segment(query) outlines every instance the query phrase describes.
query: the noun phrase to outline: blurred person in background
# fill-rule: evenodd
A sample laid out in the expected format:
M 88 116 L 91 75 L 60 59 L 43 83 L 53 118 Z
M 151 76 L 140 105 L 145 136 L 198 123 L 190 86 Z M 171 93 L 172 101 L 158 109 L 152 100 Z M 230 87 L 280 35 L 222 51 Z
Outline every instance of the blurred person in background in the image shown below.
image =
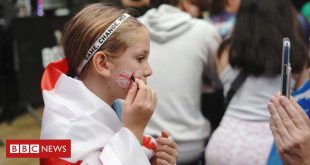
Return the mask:
M 231 32 L 232 32 L 235 21 L 235 16 L 239 8 L 241 0 L 211 0 L 209 6 L 209 17 L 213 23 L 214 23 L 218 30 L 222 38 L 225 39 L 230 36 Z
M 303 70 L 300 74 L 294 75 L 293 74 L 293 78 L 296 80 L 296 84 L 294 89 L 292 95 L 296 101 L 290 101 L 293 102 L 297 102 L 299 105 L 296 107 L 299 109 L 303 109 L 308 116 L 309 121 L 310 113 L 310 62 L 309 57 L 310 59 L 310 52 L 308 52 L 308 59 L 305 59 L 304 67 Z M 278 141 L 279 139 L 277 132 L 276 131 L 278 130 L 274 130 L 272 129 L 278 126 L 274 126 L 275 122 L 276 121 L 274 121 L 270 123 L 271 129 L 273 132 L 274 137 L 275 135 L 275 143 L 272 147 L 269 156 L 268 160 L 267 165 L 281 165 L 287 161 L 291 162 L 287 164 L 292 164 L 295 160 L 296 159 L 291 159 L 294 161 L 289 161 L 291 158 L 288 161 L 286 155 L 287 153 L 289 157 L 293 156 L 286 152 L 292 147 L 286 144 L 282 144 Z M 281 106 L 279 102 L 280 97 L 279 95 L 275 95 L 272 99 L 271 104 L 273 104 L 273 106 L 268 106 L 270 112 L 275 110 L 272 109 L 277 109 Z M 302 143 L 298 137 L 291 136 L 294 137 L 290 139 L 291 144 L 292 143 L 297 143 L 301 142 Z M 286 100 L 282 98 L 280 102 L 283 102 L 281 103 L 287 102 Z M 298 159 L 295 161 L 297 162 L 303 161 L 302 158 L 298 161 L 297 161 Z M 297 158 L 301 158 L 303 157 L 296 156 L 295 154 L 295 158 Z M 309 42 L 308 45 L 308 51 L 310 50 L 309 47 Z M 271 117 L 271 121 L 275 119 Z M 281 151 L 279 155 L 278 151 Z M 298 108 L 299 106 L 302 108 Z M 302 120 L 299 122 L 303 122 Z M 275 129 L 279 129 L 281 128 L 277 128 Z M 284 162 L 280 161 L 283 160 Z M 272 112 L 271 115 L 273 115 Z M 285 152 L 283 152 L 284 149 Z
M 202 87 L 204 83 L 203 79 L 208 79 L 210 75 L 203 71 L 210 66 L 209 69 L 215 71 L 211 64 L 215 62 L 213 58 L 217 49 L 221 39 L 216 29 L 211 23 L 198 19 L 202 14 L 199 4 L 204 3 L 199 0 L 172 0 L 166 2 L 155 9 L 151 9 L 139 19 L 147 28 L 150 33 L 151 40 L 150 55 L 150 63 L 154 72 L 153 76 L 149 79 L 148 84 L 157 92 L 158 100 L 158 105 L 146 129 L 147 134 L 159 136 L 161 130 L 166 129 L 178 145 L 179 151 L 179 158 L 176 163 L 179 165 L 198 165 L 202 163 L 205 144 L 210 134 L 210 124 L 203 116 L 201 112 L 201 99 Z
M 138 17 L 143 15 L 146 11 L 150 9 L 151 1 L 152 0 L 120 0 L 120 2 L 122 6 L 130 8 L 134 10 L 133 16 Z
M 20 17 L 30 17 L 32 14 L 31 10 L 32 12 L 31 1 L 29 0 L 17 0 L 16 4 L 17 12 L 17 16 Z
M 295 13 L 294 14 L 298 19 L 299 22 L 294 23 L 299 27 L 301 37 L 302 37 L 307 45 L 309 42 L 310 35 L 310 31 L 309 18 L 307 18 L 307 8 L 302 6 L 306 6 L 307 5 L 306 1 L 302 0 L 292 0 L 292 7 Z M 309 10 L 310 12 L 310 9 Z
M 298 75 L 292 75 L 295 77 L 296 83 L 294 90 L 292 94 L 298 104 L 305 110 L 309 117 L 310 115 L 310 97 L 308 93 L 310 92 L 310 71 L 309 67 L 310 63 L 308 59 L 305 59 L 306 62 L 305 62 L 303 71 Z M 300 37 L 303 39 L 304 43 L 308 45 L 308 58 L 310 58 L 310 44 L 309 40 L 310 34 L 310 27 L 308 22 L 306 18 L 294 8 L 293 8 L 298 18 L 297 26 L 299 30 Z M 267 164 L 270 165 L 279 165 L 283 164 L 280 158 L 280 156 L 284 157 L 283 156 L 277 152 L 277 147 L 275 142 L 271 149 L 268 160 Z
M 310 26 L 308 21 L 306 17 L 307 16 L 302 13 L 302 10 L 300 10 L 300 11 L 295 8 L 297 7 L 292 7 L 294 12 L 294 15 L 298 18 L 298 22 L 295 23 L 295 26 L 297 26 L 299 30 L 299 33 L 301 37 L 307 45 L 309 44 L 310 30 Z
M 243 84 L 233 97 L 219 126 L 213 134 L 207 146 L 205 156 L 208 165 L 219 164 L 236 164 L 240 165 L 249 164 L 266 164 L 269 152 L 273 142 L 273 137 L 269 127 L 269 114 L 266 106 L 273 94 L 280 90 L 281 82 L 281 75 L 282 41 L 284 37 L 289 37 L 291 41 L 291 56 L 292 72 L 296 75 L 302 74 L 308 58 L 307 54 L 306 45 L 300 35 L 298 27 L 296 25 L 298 21 L 295 13 L 289 0 L 242 0 L 236 18 L 236 23 L 232 34 L 230 43 L 219 57 L 218 64 L 222 70 L 220 76 L 226 94 L 232 82 L 238 74 L 242 71 L 247 74 L 247 78 Z
M 135 17 L 139 17 L 145 14 L 148 10 L 152 8 L 156 8 L 160 5 L 166 1 L 167 0 L 101 0 L 105 2 L 114 4 L 122 6 L 131 10 L 131 15 Z

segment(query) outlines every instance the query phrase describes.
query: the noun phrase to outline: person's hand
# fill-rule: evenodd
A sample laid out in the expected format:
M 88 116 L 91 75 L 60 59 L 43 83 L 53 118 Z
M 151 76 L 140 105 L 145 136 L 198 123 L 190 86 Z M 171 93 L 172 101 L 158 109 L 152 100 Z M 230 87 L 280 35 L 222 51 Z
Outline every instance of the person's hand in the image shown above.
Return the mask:
M 301 165 L 310 164 L 310 123 L 309 119 L 307 115 L 301 107 L 292 99 L 290 100 L 283 96 L 277 95 L 272 97 L 271 101 L 268 106 L 269 111 L 271 115 L 270 120 L 270 127 L 273 134 L 278 151 L 282 160 L 284 164 L 296 164 Z
M 156 93 L 151 89 L 141 80 L 136 78 L 128 92 L 127 96 L 124 101 L 123 106 L 122 118 L 123 122 L 123 126 L 127 128 L 134 133 L 138 140 L 141 141 L 142 139 L 144 130 L 154 111 L 157 103 L 157 100 Z
M 168 136 L 169 136 L 167 132 L 163 131 L 162 134 L 162 136 L 156 139 L 157 144 L 156 148 L 156 152 L 155 155 L 151 161 L 151 164 L 154 165 L 173 165 L 175 164 L 178 157 L 177 145 L 173 140 L 168 138 Z

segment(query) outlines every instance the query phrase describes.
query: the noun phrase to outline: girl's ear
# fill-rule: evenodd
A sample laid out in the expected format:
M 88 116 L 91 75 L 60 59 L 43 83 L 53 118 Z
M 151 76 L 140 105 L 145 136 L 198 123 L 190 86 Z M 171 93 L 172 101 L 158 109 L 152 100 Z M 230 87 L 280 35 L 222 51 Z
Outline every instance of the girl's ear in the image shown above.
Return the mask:
M 94 70 L 94 71 L 103 76 L 106 77 L 110 76 L 110 69 L 111 69 L 108 62 L 108 58 L 109 58 L 107 54 L 101 51 L 97 51 L 99 52 L 96 52 L 94 56 L 92 58 L 92 62 Z

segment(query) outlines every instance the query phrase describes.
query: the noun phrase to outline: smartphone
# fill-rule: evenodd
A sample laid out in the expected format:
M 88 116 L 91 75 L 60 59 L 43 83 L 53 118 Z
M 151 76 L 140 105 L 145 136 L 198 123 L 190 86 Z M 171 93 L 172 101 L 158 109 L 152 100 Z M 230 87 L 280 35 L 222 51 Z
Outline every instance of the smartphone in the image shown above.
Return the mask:
M 291 74 L 290 57 L 290 46 L 291 46 L 289 38 L 283 38 L 283 42 L 282 57 L 282 70 L 281 75 L 282 79 L 281 88 L 282 95 L 288 97 L 286 98 L 290 98 L 291 91 L 290 87 L 291 83 Z

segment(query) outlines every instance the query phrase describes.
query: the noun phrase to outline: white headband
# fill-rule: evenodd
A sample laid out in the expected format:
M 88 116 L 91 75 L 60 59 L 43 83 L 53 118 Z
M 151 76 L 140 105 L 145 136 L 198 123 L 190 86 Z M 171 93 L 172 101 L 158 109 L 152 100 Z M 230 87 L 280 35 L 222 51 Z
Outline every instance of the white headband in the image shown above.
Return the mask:
M 97 40 L 91 47 L 88 51 L 85 58 L 84 59 L 77 69 L 77 74 L 80 74 L 84 67 L 87 63 L 97 51 L 108 39 L 125 20 L 130 17 L 130 15 L 126 13 L 125 13 L 120 16 L 109 26 L 107 30 L 102 33 L 102 34 Z

